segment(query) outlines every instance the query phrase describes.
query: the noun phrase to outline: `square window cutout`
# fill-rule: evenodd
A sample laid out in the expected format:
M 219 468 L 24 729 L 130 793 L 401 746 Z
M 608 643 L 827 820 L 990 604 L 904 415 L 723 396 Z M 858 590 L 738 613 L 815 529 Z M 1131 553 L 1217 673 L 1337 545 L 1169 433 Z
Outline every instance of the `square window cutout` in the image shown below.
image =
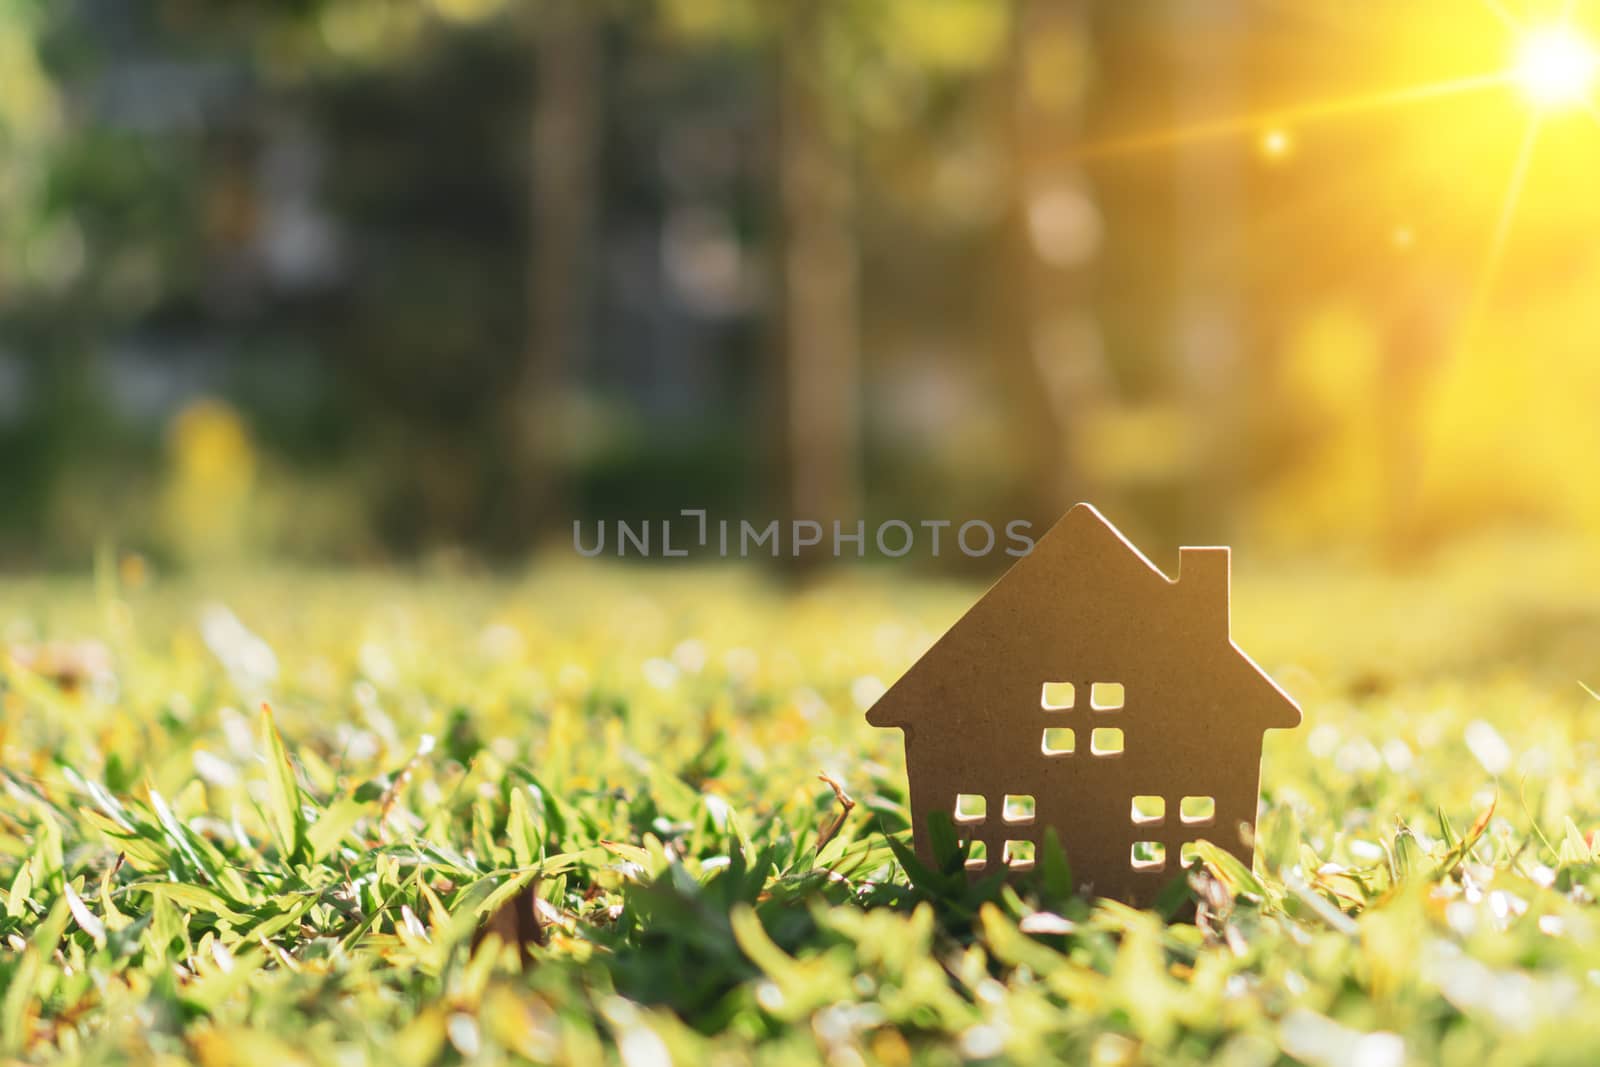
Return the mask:
M 1071 709 L 1075 704 L 1075 688 L 1073 684 L 1068 682 L 1045 682 L 1042 688 L 1041 706 L 1047 710 L 1062 710 Z
M 981 824 L 986 820 L 987 810 L 986 796 L 979 794 L 958 794 L 955 802 L 954 819 L 957 824 Z
M 1214 821 L 1216 812 L 1215 799 L 1210 796 L 1183 796 L 1180 803 L 1180 818 L 1182 823 L 1190 825 L 1208 825 Z
M 987 865 L 987 844 L 983 841 L 973 841 L 970 845 L 964 867 L 969 870 L 984 870 Z
M 1097 711 L 1106 711 L 1119 709 L 1123 707 L 1125 702 L 1125 689 L 1123 683 L 1107 682 L 1097 682 L 1091 686 L 1091 707 Z
M 1016 795 L 1008 794 L 1003 797 L 1002 818 L 1005 823 L 1015 825 L 1026 825 L 1034 822 L 1036 815 L 1036 807 L 1035 798 L 1030 795 Z
M 1119 728 L 1100 727 L 1093 730 L 1091 736 L 1091 751 L 1094 756 L 1101 757 L 1121 755 L 1124 750 L 1124 732 Z
M 1133 843 L 1131 851 L 1131 868 L 1140 871 L 1164 871 L 1166 859 L 1166 847 L 1162 842 L 1142 841 Z
M 1075 752 L 1075 734 L 1073 730 L 1068 728 L 1047 728 L 1043 732 L 1041 749 L 1044 755 L 1050 757 L 1055 757 L 1071 755 Z
M 1137 825 L 1159 825 L 1164 822 L 1165 812 L 1165 801 L 1163 797 L 1150 795 L 1137 795 L 1131 798 L 1131 822 Z
M 1186 842 L 1180 848 L 1180 865 L 1187 869 L 1200 862 L 1199 850 L 1196 842 Z
M 1003 862 L 1010 868 L 1016 870 L 1025 870 L 1033 868 L 1035 861 L 1035 846 L 1032 841 L 1016 840 L 1005 841 Z

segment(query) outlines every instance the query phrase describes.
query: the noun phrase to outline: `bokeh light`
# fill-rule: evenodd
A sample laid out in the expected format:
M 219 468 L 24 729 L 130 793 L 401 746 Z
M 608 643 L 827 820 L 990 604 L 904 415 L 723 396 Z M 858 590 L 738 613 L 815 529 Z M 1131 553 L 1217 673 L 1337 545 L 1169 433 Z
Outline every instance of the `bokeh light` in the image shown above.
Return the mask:
M 1263 132 L 1259 141 L 1260 150 L 1265 157 L 1273 161 L 1283 161 L 1292 155 L 1294 150 L 1294 142 L 1288 131 L 1282 128 L 1274 127 Z

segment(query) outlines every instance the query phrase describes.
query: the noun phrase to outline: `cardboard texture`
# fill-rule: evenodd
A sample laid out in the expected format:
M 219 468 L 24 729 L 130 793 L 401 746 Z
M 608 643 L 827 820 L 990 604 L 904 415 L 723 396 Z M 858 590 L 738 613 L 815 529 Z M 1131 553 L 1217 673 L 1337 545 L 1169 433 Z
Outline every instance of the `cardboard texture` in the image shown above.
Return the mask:
M 1142 907 L 1180 871 L 1185 846 L 1205 838 L 1251 865 L 1263 732 L 1301 723 L 1297 704 L 1230 640 L 1228 548 L 1182 548 L 1177 580 L 1169 580 L 1092 507 L 1082 503 L 1071 510 L 956 623 L 867 713 L 871 725 L 904 730 L 916 851 L 930 862 L 929 813 L 949 812 L 962 839 L 973 843 L 967 866 L 973 877 L 1030 869 L 1046 828 L 1055 827 L 1081 889 Z

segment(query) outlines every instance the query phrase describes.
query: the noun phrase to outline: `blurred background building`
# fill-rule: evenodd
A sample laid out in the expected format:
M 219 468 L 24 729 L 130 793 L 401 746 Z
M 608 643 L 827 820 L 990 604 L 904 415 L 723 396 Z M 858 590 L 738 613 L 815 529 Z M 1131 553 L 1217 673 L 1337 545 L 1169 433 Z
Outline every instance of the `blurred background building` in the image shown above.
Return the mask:
M 0 564 L 78 566 L 106 542 L 177 564 L 253 557 L 363 563 L 448 553 L 515 561 L 542 544 L 570 552 L 570 520 L 666 517 L 693 506 L 731 517 L 1048 519 L 1080 497 L 1102 502 L 1139 535 L 1188 541 L 1239 538 L 1288 553 L 1353 549 L 1400 560 L 1486 526 L 1523 522 L 1600 534 L 1600 498 L 1587 477 L 1600 450 L 1598 122 L 1587 112 L 1540 114 L 1502 77 L 1515 41 L 1491 6 L 1426 0 L 1377 8 L 1334 0 L 390 0 L 8 0 L 0 20 Z

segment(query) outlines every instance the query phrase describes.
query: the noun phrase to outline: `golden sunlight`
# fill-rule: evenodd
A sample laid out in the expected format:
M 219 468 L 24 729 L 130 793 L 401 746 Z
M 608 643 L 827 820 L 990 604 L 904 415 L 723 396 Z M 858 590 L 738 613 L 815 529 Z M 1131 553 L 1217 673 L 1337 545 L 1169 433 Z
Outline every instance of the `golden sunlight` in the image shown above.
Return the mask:
M 1519 46 L 1514 71 L 1515 80 L 1530 101 L 1543 110 L 1579 106 L 1587 104 L 1600 68 L 1600 53 L 1589 39 L 1569 26 L 1558 24 L 1532 29 L 1523 36 Z

